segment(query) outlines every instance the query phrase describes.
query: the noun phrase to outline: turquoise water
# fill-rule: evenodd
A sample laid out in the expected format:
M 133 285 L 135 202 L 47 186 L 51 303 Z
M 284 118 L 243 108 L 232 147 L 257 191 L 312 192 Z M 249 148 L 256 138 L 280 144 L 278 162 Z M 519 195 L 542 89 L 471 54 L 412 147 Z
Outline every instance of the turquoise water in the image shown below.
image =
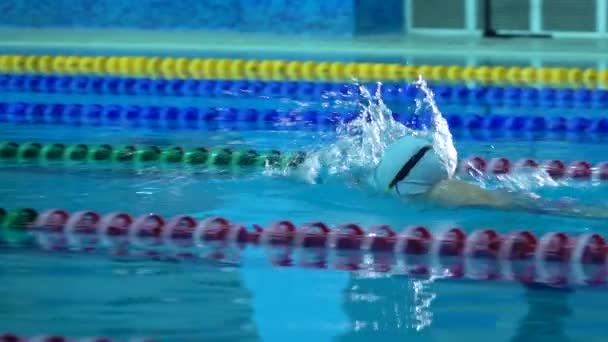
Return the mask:
M 169 262 L 113 259 L 106 256 L 52 253 L 29 250 L 1 249 L 0 263 L 0 330 L 26 335 L 49 333 L 78 337 L 96 335 L 117 338 L 143 336 L 165 341 L 273 341 L 277 340 L 364 341 L 374 339 L 426 341 L 466 340 L 483 342 L 490 336 L 497 341 L 602 341 L 605 329 L 601 314 L 607 303 L 602 288 L 578 288 L 574 290 L 535 290 L 513 283 L 498 283 L 440 279 L 424 280 L 366 271 L 354 273 L 332 270 L 273 267 L 262 249 L 247 248 L 237 265 L 197 261 Z M 124 210 L 135 216 L 153 211 L 165 216 L 187 214 L 199 218 L 217 214 L 241 223 L 267 225 L 278 219 L 289 219 L 299 224 L 319 220 L 332 225 L 354 222 L 366 226 L 388 223 L 397 229 L 414 224 L 428 225 L 432 231 L 459 225 L 466 231 L 490 227 L 502 232 L 525 228 L 539 234 L 552 231 L 575 233 L 588 231 L 605 232 L 604 222 L 529 214 L 473 209 L 444 209 L 402 204 L 396 199 L 349 186 L 338 178 L 313 185 L 294 177 L 264 175 L 262 171 L 238 174 L 188 173 L 182 170 L 164 171 L 149 169 L 141 172 L 79 168 L 2 166 L 0 170 L 0 202 L 4 207 L 63 208 L 71 211 L 90 209 L 105 213 Z M 0 140 L 82 143 L 138 144 L 253 147 L 261 149 L 311 150 L 334 143 L 336 132 L 279 128 L 250 131 L 157 130 L 97 127 L 44 126 L 1 124 Z M 602 142 L 574 137 L 547 137 L 529 141 L 526 137 L 476 138 L 454 132 L 459 156 L 478 155 L 489 158 L 496 157 L 601 161 L 604 156 Z M 606 185 L 570 181 L 554 186 L 534 190 L 551 198 L 570 196 L 584 202 L 608 205 Z M 143 103 L 161 100 L 130 98 L 84 98 L 76 96 L 35 97 L 29 94 L 3 94 L 7 100 L 121 102 Z M 256 99 L 247 106 L 279 108 L 320 105 L 295 103 L 285 99 Z M 197 99 L 162 99 L 170 104 L 184 104 Z M 224 106 L 235 106 L 235 102 L 223 101 Z
M 262 1 L 242 0 L 180 0 L 168 2 L 155 0 L 125 0 L 118 2 L 111 0 L 83 1 L 79 0 L 66 0 L 52 4 L 39 0 L 27 0 L 23 1 L 6 1 L 2 4 L 0 16 L 1 26 L 11 28 L 64 28 L 89 29 L 93 28 L 116 29 L 131 29 L 185 31 L 230 32 L 247 33 L 256 32 L 308 37 L 352 37 L 357 35 L 385 33 L 403 33 L 403 1 L 391 0 L 381 6 L 372 1 L 363 1 L 311 0 L 304 2 L 287 2 L 283 0 L 266 0 Z

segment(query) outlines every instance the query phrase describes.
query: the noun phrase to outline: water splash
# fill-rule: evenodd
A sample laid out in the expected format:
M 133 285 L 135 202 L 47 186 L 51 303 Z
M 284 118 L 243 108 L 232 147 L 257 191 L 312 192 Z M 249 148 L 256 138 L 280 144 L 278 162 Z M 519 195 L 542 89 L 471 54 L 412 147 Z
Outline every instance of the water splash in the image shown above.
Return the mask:
M 299 171 L 302 178 L 311 183 L 316 183 L 328 177 L 344 177 L 357 180 L 368 179 L 373 169 L 378 165 L 387 146 L 405 135 L 413 135 L 428 139 L 435 147 L 450 174 L 454 174 L 457 166 L 457 154 L 447 122 L 435 103 L 433 94 L 424 79 L 420 78 L 409 86 L 419 89 L 419 95 L 415 101 L 414 116 L 421 125 L 420 129 L 414 130 L 395 120 L 392 112 L 384 102 L 382 96 L 382 84 L 378 83 L 377 87 L 373 93 L 365 86 L 358 84 L 360 99 L 358 103 L 359 114 L 354 120 L 340 124 L 337 129 L 337 141 L 333 144 L 311 154 Z
M 410 110 L 416 124 L 406 126 L 393 118 L 393 113 L 382 99 L 382 84 L 378 83 L 373 92 L 364 85 L 354 83 L 358 90 L 355 95 L 358 101 L 353 101 L 352 96 L 348 101 L 336 100 L 334 104 L 342 104 L 350 108 L 354 105 L 358 107 L 358 116 L 352 121 L 341 123 L 336 130 L 337 138 L 334 143 L 311 153 L 297 173 L 298 177 L 312 184 L 325 182 L 331 179 L 346 180 L 349 185 L 364 186 L 374 189 L 375 185 L 371 178 L 373 171 L 379 163 L 387 146 L 406 135 L 411 135 L 427 139 L 433 145 L 449 174 L 456 178 L 461 178 L 455 175 L 458 164 L 458 154 L 447 121 L 443 116 L 434 99 L 434 94 L 422 77 L 408 86 L 416 88 L 417 94 Z M 467 177 L 466 180 L 475 182 L 484 189 L 502 189 L 515 193 L 533 195 L 532 190 L 547 187 L 558 187 L 562 185 L 551 178 L 543 169 L 532 169 L 506 175 L 474 178 Z M 416 127 L 415 131 L 407 126 Z M 325 103 L 331 100 L 324 98 Z M 283 169 L 284 174 L 289 172 Z
M 505 189 L 512 192 L 530 191 L 539 188 L 569 186 L 574 186 L 566 182 L 559 182 L 554 179 L 544 170 L 536 168 L 525 169 L 525 168 L 516 172 L 504 175 L 492 176 L 494 175 L 475 177 L 473 180 L 479 184 L 483 189 Z
M 431 290 L 430 285 L 434 283 L 435 279 L 433 278 L 425 280 L 411 280 L 413 295 L 413 303 L 411 310 L 411 314 L 413 323 L 413 327 L 416 331 L 420 331 L 431 326 L 433 319 L 433 310 L 430 308 L 433 301 L 437 296 L 437 294 Z
M 454 145 L 452 135 L 449 129 L 448 123 L 437 106 L 434 100 L 434 95 L 424 79 L 420 78 L 413 84 L 421 90 L 421 94 L 423 94 L 423 98 L 416 98 L 416 109 L 415 113 L 417 116 L 430 117 L 431 125 L 426 131 L 421 131 L 425 134 L 429 135 L 435 149 L 449 172 L 450 176 L 454 174 L 456 170 L 458 162 L 458 158 L 457 151 Z

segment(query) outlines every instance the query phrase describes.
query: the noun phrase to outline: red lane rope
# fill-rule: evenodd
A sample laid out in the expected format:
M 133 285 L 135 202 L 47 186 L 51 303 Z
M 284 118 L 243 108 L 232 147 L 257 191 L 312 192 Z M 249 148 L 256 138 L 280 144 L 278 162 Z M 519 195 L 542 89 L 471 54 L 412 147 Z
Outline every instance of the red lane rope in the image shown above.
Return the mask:
M 241 251 L 248 245 L 262 247 L 268 252 L 272 264 L 280 266 L 302 266 L 326 268 L 331 260 L 336 269 L 355 271 L 371 267 L 378 271 L 395 271 L 420 276 L 431 276 L 439 269 L 451 278 L 498 279 L 565 284 L 573 279 L 582 284 L 605 284 L 607 274 L 608 246 L 604 237 L 593 232 L 572 236 L 559 232 L 549 232 L 537 237 L 532 231 L 518 230 L 503 234 L 491 229 L 476 230 L 469 234 L 457 227 L 434 232 L 423 226 L 412 226 L 397 232 L 385 224 L 367 229 L 353 223 L 333 227 L 321 222 L 313 222 L 299 226 L 288 220 L 277 221 L 266 227 L 255 225 L 250 229 L 222 217 L 212 217 L 198 221 L 185 214 L 166 219 L 156 214 L 146 214 L 135 218 L 126 213 L 113 213 L 102 215 L 93 211 L 80 211 L 72 214 L 60 209 L 49 209 L 24 227 L 32 243 L 43 250 L 91 252 L 109 249 L 114 256 L 142 256 L 155 258 L 172 257 L 207 257 L 224 260 L 238 260 Z M 373 260 L 366 267 L 366 260 Z
M 493 175 L 502 175 L 509 174 L 524 170 L 544 170 L 548 175 L 554 179 L 562 179 L 567 178 L 581 180 L 588 180 L 595 179 L 608 181 L 608 162 L 601 162 L 594 166 L 590 162 L 579 160 L 568 163 L 558 160 L 539 161 L 526 158 L 514 161 L 503 157 L 495 158 L 488 160 L 478 156 L 471 156 L 459 164 L 459 171 L 472 176 Z

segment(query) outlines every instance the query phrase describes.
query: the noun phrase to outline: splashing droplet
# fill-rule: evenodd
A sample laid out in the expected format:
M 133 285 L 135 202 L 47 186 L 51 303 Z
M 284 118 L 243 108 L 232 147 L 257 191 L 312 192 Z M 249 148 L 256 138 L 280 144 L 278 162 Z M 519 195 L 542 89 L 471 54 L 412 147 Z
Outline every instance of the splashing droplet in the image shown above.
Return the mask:
M 364 86 L 357 84 L 360 92 L 359 109 L 359 115 L 353 120 L 349 122 L 342 122 L 337 129 L 337 141 L 333 144 L 311 154 L 304 164 L 300 171 L 303 178 L 307 181 L 313 183 L 328 176 L 346 177 L 352 179 L 368 179 L 374 169 L 379 163 L 387 146 L 406 135 L 414 135 L 427 138 L 431 141 L 450 173 L 454 175 L 457 165 L 457 155 L 447 123 L 436 105 L 431 91 L 424 80 L 421 78 L 409 86 L 416 87 L 418 95 L 415 100 L 415 108 L 411 116 L 423 125 L 415 130 L 395 120 L 392 112 L 384 102 L 382 96 L 382 84 L 378 83 L 374 93 Z
M 422 91 L 423 99 L 416 99 L 416 115 L 424 115 L 427 109 L 431 112 L 426 115 L 430 116 L 431 125 L 430 130 L 424 133 L 431 133 L 431 140 L 437 152 L 451 175 L 455 173 L 457 167 L 458 159 L 457 151 L 454 145 L 452 136 L 447 121 L 444 117 L 434 101 L 434 96 L 426 81 L 420 77 L 414 84 Z

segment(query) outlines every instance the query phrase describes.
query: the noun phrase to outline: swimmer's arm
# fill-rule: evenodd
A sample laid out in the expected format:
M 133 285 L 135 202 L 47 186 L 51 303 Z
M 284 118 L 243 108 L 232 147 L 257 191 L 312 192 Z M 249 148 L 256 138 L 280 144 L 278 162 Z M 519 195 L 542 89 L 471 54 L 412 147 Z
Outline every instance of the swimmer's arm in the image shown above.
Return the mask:
M 427 196 L 431 201 L 439 203 L 443 205 L 457 207 L 492 207 L 506 209 L 513 206 L 513 203 L 505 196 L 484 189 L 474 184 L 458 180 L 451 179 L 441 182 L 433 187 Z
M 518 210 L 544 214 L 549 214 L 558 216 L 600 219 L 608 218 L 608 208 L 586 206 L 579 204 L 575 205 L 561 201 L 550 202 L 541 199 L 527 198 L 525 199 L 513 196 L 507 193 L 498 191 L 488 191 L 474 184 L 458 180 L 447 180 L 436 185 L 428 194 L 428 198 L 432 201 L 443 205 L 455 207 L 488 207 L 505 210 Z

